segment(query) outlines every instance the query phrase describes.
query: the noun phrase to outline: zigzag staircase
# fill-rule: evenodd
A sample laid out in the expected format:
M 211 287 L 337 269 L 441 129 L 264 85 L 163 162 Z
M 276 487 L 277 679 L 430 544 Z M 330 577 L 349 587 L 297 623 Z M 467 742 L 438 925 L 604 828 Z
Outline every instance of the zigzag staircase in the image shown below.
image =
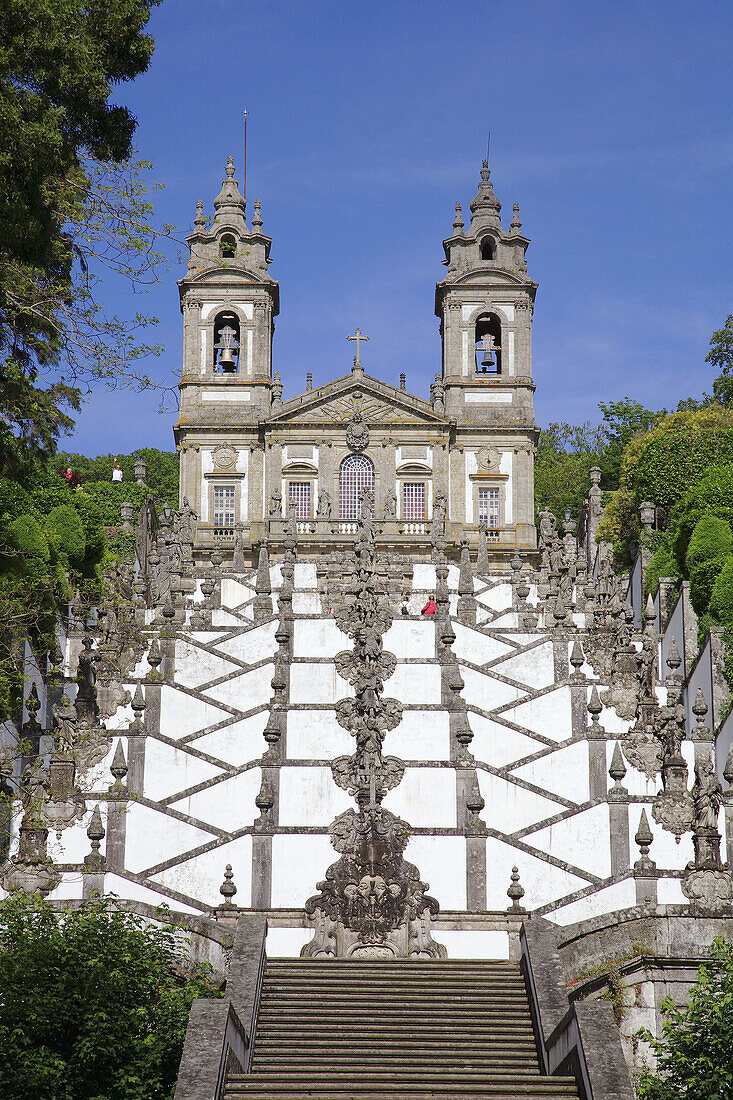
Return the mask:
M 574 1078 L 541 1076 L 525 985 L 516 962 L 297 960 L 267 960 L 255 1030 L 250 1074 L 229 1074 L 224 1096 L 229 1100 L 375 1100 L 456 1100 L 473 1097 L 489 1100 L 561 1100 L 579 1097 Z

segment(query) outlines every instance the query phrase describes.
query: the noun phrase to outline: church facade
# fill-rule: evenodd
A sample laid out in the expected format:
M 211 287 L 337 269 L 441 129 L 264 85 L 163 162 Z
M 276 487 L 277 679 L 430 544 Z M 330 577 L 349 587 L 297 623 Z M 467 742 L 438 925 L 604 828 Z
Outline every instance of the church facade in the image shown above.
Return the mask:
M 446 274 L 436 285 L 435 311 L 440 321 L 442 360 L 426 399 L 394 386 L 368 374 L 362 363 L 364 337 L 358 329 L 351 335 L 356 351 L 350 373 L 325 384 L 288 397 L 272 358 L 280 289 L 269 273 L 271 241 L 264 233 L 259 201 L 249 226 L 230 156 L 210 227 L 199 201 L 190 247 L 189 269 L 179 284 L 184 330 L 180 418 L 174 430 L 181 461 L 181 495 L 198 516 L 195 552 L 248 550 L 266 537 L 275 551 L 290 528 L 297 527 L 300 557 L 313 560 L 353 539 L 362 490 L 373 490 L 377 546 L 414 559 L 429 559 L 437 540 L 454 559 L 464 539 L 474 552 L 484 531 L 490 557 L 495 565 L 535 549 L 533 466 L 538 431 L 534 418 L 530 328 L 537 284 L 528 277 L 525 255 L 529 240 L 522 235 L 517 203 L 509 229 L 505 229 L 485 162 L 466 228 L 458 203 L 451 235 L 444 242 Z

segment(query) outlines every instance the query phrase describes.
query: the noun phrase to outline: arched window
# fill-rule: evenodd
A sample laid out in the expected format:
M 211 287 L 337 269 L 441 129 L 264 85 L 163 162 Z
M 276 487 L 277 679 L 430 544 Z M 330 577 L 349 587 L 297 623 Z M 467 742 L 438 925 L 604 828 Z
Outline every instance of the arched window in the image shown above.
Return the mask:
M 339 514 L 341 519 L 355 521 L 358 517 L 359 502 L 362 490 L 367 489 L 374 490 L 375 479 L 373 463 L 366 457 L 362 455 L 353 454 L 345 458 L 341 464 L 339 474 Z
M 223 312 L 217 315 L 214 324 L 214 333 L 213 368 L 215 373 L 237 373 L 239 366 L 240 330 L 239 321 L 235 313 Z
M 223 259 L 234 258 L 236 255 L 236 242 L 234 237 L 230 234 L 224 234 L 220 240 L 220 257 Z
M 493 260 L 495 257 L 495 242 L 489 235 L 482 238 L 480 245 L 480 251 L 481 259 L 487 261 Z
M 501 323 L 498 317 L 493 314 L 485 314 L 478 318 L 475 327 L 475 352 L 476 372 L 484 374 L 502 374 Z

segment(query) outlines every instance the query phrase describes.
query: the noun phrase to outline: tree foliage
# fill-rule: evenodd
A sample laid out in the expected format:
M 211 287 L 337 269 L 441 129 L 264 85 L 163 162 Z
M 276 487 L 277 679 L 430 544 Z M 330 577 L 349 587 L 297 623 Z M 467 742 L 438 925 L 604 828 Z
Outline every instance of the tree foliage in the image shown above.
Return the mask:
M 578 427 L 563 423 L 552 423 L 540 432 L 535 465 L 535 504 L 537 509 L 549 508 L 560 519 L 566 508 L 570 508 L 576 516 L 587 494 L 590 469 L 597 464 L 603 448 L 603 434 L 601 429 L 588 422 Z
M 690 581 L 690 593 L 694 608 L 698 615 L 703 615 L 708 608 L 713 587 L 725 560 L 733 550 L 733 533 L 729 524 L 724 520 L 712 514 L 705 514 L 699 519 L 692 533 L 685 558 L 686 571 Z
M 159 258 L 154 246 L 157 235 L 151 224 L 152 211 L 141 174 L 146 165 L 133 161 L 132 137 L 136 121 L 125 107 L 108 103 L 114 87 L 146 71 L 154 44 L 144 32 L 154 0 L 9 0 L 0 7 L 0 121 L 3 133 L 0 169 L 0 471 L 18 473 L 36 458 L 52 453 L 59 435 L 70 428 L 84 391 L 98 378 L 113 384 L 145 385 L 150 381 L 136 369 L 137 358 L 156 349 L 140 344 L 137 337 L 150 321 L 140 315 L 124 321 L 106 313 L 99 298 L 99 277 L 105 268 L 141 284 L 152 278 Z
M 714 940 L 711 949 L 711 959 L 700 968 L 697 982 L 691 990 L 688 1006 L 678 1006 L 668 999 L 662 1006 L 666 1017 L 663 1027 L 663 1040 L 656 1040 L 646 1029 L 638 1034 L 649 1043 L 658 1060 L 657 1073 L 646 1071 L 639 1082 L 638 1093 L 641 1100 L 728 1100 L 733 1094 L 733 946 L 720 937 Z
M 137 511 L 149 492 L 176 508 L 178 503 L 178 456 L 173 452 L 162 452 L 148 447 L 129 456 L 117 456 L 125 477 L 121 483 L 110 482 L 115 455 L 89 459 L 74 455 L 63 455 L 47 465 L 37 464 L 33 480 L 27 485 L 8 477 L 0 477 L 0 692 L 0 719 L 14 713 L 19 704 L 23 680 L 23 654 L 17 643 L 26 636 L 39 659 L 55 648 L 56 618 L 77 591 L 85 604 L 99 600 L 103 589 L 103 570 L 113 564 L 116 557 L 130 552 L 129 540 L 119 535 L 121 503 L 128 500 Z M 81 473 L 84 482 L 74 490 L 58 473 L 70 466 Z M 146 487 L 139 486 L 134 479 L 134 462 L 141 457 L 147 461 Z
M 169 1100 L 173 1094 L 191 1003 L 195 997 L 219 996 L 219 987 L 210 969 L 189 967 L 175 928 L 154 926 L 118 908 L 113 901 L 96 899 L 61 913 L 39 897 L 18 894 L 0 903 L 0 1094 L 6 1100 L 151 1100 Z

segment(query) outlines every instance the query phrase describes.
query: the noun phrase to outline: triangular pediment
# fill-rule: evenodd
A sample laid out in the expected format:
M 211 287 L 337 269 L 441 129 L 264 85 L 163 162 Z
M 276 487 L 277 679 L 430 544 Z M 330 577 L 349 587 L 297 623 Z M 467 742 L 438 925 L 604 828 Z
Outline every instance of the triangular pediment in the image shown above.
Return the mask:
M 430 403 L 383 382 L 365 375 L 359 376 L 349 375 L 283 402 L 282 411 L 269 419 L 270 424 L 346 424 L 351 420 L 356 408 L 359 408 L 367 424 L 373 426 L 380 424 L 446 424 L 445 418 L 435 414 Z

